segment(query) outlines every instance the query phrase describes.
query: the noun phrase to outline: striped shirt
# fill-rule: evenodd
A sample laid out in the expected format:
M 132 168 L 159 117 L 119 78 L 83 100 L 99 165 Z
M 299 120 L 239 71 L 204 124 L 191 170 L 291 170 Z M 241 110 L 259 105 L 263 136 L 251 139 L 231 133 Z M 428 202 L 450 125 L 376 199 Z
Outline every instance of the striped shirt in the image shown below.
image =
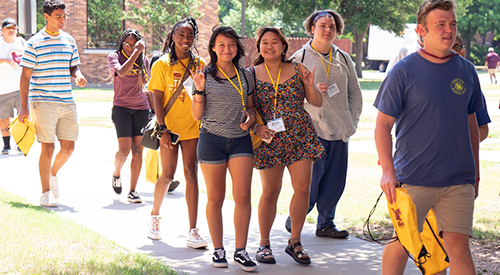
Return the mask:
M 25 68 L 32 69 L 30 84 L 29 100 L 32 102 L 36 101 L 66 103 L 74 103 L 71 86 L 70 68 L 79 65 L 80 61 L 77 48 L 76 43 L 73 37 L 67 33 L 62 31 L 57 36 L 51 36 L 43 29 L 28 40 L 25 52 L 20 65 Z
M 249 134 L 248 130 L 244 132 L 240 127 L 243 108 L 242 99 L 241 95 L 231 83 L 226 79 L 222 80 L 222 83 L 216 81 L 210 74 L 206 74 L 206 85 L 205 83 L 206 99 L 205 111 L 202 120 L 203 128 L 212 134 L 227 138 L 238 138 Z M 243 98 L 246 110 L 247 100 L 247 96 L 252 95 L 255 87 L 255 82 L 253 76 L 248 69 L 238 68 L 239 73 L 243 90 Z M 236 76 L 230 79 L 239 89 L 238 76 Z

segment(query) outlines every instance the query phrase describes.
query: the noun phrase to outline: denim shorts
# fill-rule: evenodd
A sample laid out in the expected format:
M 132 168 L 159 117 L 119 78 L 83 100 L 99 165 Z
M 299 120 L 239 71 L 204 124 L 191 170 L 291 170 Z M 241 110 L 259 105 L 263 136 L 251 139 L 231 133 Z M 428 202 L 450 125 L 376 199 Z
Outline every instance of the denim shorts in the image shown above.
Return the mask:
M 210 133 L 206 129 L 201 129 L 197 149 L 198 162 L 204 164 L 220 164 L 228 162 L 230 158 L 239 157 L 249 157 L 253 158 L 253 148 L 250 135 L 237 138 L 227 138 L 218 136 Z

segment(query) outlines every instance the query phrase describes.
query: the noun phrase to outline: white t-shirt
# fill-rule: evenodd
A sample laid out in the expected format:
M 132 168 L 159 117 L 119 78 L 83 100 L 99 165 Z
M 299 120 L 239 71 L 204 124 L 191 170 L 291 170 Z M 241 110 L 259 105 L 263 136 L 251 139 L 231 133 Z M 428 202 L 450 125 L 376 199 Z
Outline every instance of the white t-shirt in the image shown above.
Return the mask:
M 0 94 L 5 94 L 20 90 L 20 80 L 22 69 L 19 65 L 14 68 L 8 63 L 2 62 L 4 63 L 0 63 Z M 14 60 L 18 65 L 21 61 L 24 51 L 26 42 L 22 37 L 16 37 L 14 43 L 9 43 L 5 42 L 3 35 L 0 39 L 0 59 L 5 59 Z

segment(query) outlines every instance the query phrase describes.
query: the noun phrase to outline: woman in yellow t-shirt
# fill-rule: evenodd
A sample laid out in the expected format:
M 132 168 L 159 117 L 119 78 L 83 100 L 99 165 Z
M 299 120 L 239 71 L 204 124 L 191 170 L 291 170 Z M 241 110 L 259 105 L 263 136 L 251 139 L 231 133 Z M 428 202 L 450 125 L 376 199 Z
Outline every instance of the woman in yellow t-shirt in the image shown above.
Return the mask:
M 162 168 L 162 174 L 156 183 L 154 194 L 154 202 L 149 221 L 148 237 L 152 239 L 161 239 L 160 224 L 160 207 L 172 181 L 177 167 L 178 152 L 179 144 L 181 149 L 186 183 L 186 199 L 187 203 L 190 229 L 187 238 L 187 247 L 200 248 L 207 246 L 207 242 L 201 238 L 196 227 L 198 204 L 197 156 L 196 152 L 199 133 L 199 123 L 193 119 L 191 112 L 192 101 L 184 88 L 167 114 L 164 113 L 164 109 L 171 97 L 175 92 L 188 66 L 190 60 L 196 65 L 205 65 L 205 61 L 199 57 L 194 55 L 191 50 L 198 37 L 198 26 L 194 18 L 188 17 L 177 22 L 167 36 L 163 50 L 164 54 L 153 66 L 151 72 L 151 79 L 148 86 L 148 90 L 154 93 L 156 115 L 161 133 L 160 152 Z M 180 135 L 178 144 L 173 144 L 167 129 Z

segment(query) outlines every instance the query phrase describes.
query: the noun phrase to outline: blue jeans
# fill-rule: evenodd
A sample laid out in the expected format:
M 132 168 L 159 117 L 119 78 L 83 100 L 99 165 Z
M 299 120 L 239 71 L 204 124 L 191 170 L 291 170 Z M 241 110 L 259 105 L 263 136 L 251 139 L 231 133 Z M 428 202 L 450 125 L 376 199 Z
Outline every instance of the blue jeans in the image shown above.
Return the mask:
M 334 222 L 336 207 L 339 200 L 342 195 L 345 188 L 348 162 L 348 144 L 341 140 L 329 141 L 319 138 L 320 141 L 325 149 L 325 153 L 322 157 L 314 163 L 311 183 L 310 200 L 308 214 L 316 205 L 318 210 L 317 225 L 317 229 L 323 229 L 330 225 L 335 226 Z

